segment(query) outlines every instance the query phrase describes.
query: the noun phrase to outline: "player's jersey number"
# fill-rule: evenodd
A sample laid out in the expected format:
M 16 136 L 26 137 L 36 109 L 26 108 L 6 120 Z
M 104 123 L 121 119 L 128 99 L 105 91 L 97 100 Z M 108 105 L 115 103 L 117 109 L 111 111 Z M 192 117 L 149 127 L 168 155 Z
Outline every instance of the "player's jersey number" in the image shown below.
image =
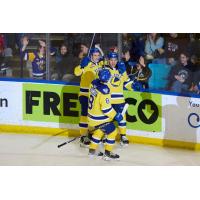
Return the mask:
M 90 95 L 88 107 L 90 110 L 92 109 L 94 100 L 94 96 L 92 95 Z

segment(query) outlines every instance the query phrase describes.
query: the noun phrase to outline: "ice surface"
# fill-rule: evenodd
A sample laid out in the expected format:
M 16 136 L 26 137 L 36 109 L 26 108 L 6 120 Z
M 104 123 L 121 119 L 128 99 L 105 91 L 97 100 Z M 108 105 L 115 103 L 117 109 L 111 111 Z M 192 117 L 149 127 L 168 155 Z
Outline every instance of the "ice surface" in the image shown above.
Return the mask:
M 138 165 L 142 166 L 151 165 L 200 165 L 200 152 L 196 152 L 191 150 L 179 149 L 162 147 L 149 145 L 137 144 L 131 144 L 127 147 L 123 148 L 117 143 L 114 151 L 120 155 L 120 161 L 105 161 L 100 158 L 94 158 L 92 159 L 88 157 L 88 149 L 80 147 L 78 140 L 75 141 L 60 148 L 57 148 L 57 145 L 71 139 L 71 138 L 56 136 L 39 135 L 7 133 L 0 133 L 0 165 L 19 166 L 19 165 L 26 166 L 70 166 L 112 166 L 116 166 L 120 165 L 127 166 L 133 166 Z

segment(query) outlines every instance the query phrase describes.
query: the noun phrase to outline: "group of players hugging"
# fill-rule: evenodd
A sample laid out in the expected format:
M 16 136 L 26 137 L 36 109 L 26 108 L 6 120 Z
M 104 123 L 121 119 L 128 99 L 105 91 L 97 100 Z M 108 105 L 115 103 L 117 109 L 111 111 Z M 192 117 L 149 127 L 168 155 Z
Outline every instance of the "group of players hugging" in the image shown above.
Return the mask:
M 126 70 L 125 62 L 119 61 L 118 53 L 110 52 L 106 57 L 102 56 L 102 52 L 101 49 L 95 47 L 90 49 L 89 54 L 81 60 L 80 64 L 74 70 L 74 74 L 81 77 L 79 99 L 81 106 L 81 113 L 79 126 L 81 135 L 80 140 L 80 145 L 89 147 L 89 157 L 102 156 L 104 160 L 118 160 L 120 155 L 113 153 L 113 146 L 114 146 L 117 134 L 119 133 L 120 137 L 120 145 L 126 146 L 130 143 L 126 135 L 126 117 L 122 114 L 125 104 L 125 99 L 123 93 L 124 88 L 129 90 L 133 90 L 135 86 L 134 80 L 129 79 Z M 98 146 L 103 141 L 105 152 L 103 153 L 98 150 Z

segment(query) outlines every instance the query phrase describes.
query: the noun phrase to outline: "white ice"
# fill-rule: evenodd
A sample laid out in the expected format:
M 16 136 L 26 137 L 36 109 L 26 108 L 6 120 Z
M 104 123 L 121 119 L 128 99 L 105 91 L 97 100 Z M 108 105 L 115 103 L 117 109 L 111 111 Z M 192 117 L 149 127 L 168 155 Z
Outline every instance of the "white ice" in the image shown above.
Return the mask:
M 121 149 L 118 142 L 114 151 L 120 155 L 120 161 L 105 161 L 100 158 L 95 158 L 93 159 L 88 157 L 88 149 L 80 147 L 78 140 L 64 146 L 60 148 L 57 148 L 57 145 L 71 139 L 66 137 L 41 135 L 0 133 L 0 166 L 43 166 L 89 166 L 116 166 L 120 165 L 127 166 L 133 166 L 137 165 L 142 166 L 150 165 L 148 166 L 161 165 L 200 165 L 200 153 L 192 150 L 169 148 L 150 145 L 138 144 L 131 144 L 127 147 Z

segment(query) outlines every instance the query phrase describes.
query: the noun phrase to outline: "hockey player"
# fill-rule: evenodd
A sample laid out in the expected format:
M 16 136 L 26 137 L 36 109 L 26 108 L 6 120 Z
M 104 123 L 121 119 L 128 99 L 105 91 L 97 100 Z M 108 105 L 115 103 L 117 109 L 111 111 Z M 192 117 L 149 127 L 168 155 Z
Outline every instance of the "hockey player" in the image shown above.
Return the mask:
M 122 114 L 117 112 L 112 108 L 110 90 L 107 84 L 110 78 L 111 78 L 111 74 L 109 70 L 107 69 L 103 69 L 98 72 L 99 79 L 95 79 L 92 83 L 90 89 L 89 96 L 88 115 L 89 127 L 93 127 L 95 129 L 93 132 L 89 149 L 89 155 L 91 156 L 96 155 L 101 156 L 102 153 L 96 154 L 96 150 L 100 141 L 104 135 L 104 134 L 108 136 L 106 138 L 104 159 L 107 160 L 114 159 L 118 159 L 119 155 L 112 153 L 113 146 L 115 142 L 115 139 L 117 134 L 117 130 L 113 122 L 114 118 L 119 124 L 123 118 Z
M 117 113 L 121 113 L 125 104 L 125 100 L 124 98 L 123 91 L 124 87 L 128 89 L 128 90 L 132 90 L 133 83 L 134 82 L 130 80 L 126 72 L 126 68 L 124 62 L 118 62 L 118 54 L 114 52 L 110 52 L 108 55 L 108 64 L 106 67 L 110 70 L 111 74 L 111 78 L 109 86 L 111 93 L 111 102 L 112 106 L 115 110 Z M 119 129 L 120 135 L 120 139 L 121 141 L 120 143 L 123 147 L 123 145 L 127 145 L 130 143 L 129 142 L 126 136 L 126 120 L 125 115 L 123 119 L 121 122 L 120 122 L 118 127 Z
M 90 140 L 88 136 L 88 122 L 87 118 L 88 110 L 88 103 L 89 87 L 91 83 L 97 76 L 97 74 L 99 70 L 102 66 L 103 65 L 103 61 L 101 59 L 101 55 L 99 49 L 95 48 L 92 48 L 89 53 L 89 57 L 84 57 L 81 62 L 79 66 L 75 67 L 74 74 L 77 76 L 81 76 L 80 87 L 79 99 L 81 106 L 81 113 L 79 126 L 80 130 L 81 137 L 80 141 L 82 146 L 83 145 L 87 146 L 90 144 Z

